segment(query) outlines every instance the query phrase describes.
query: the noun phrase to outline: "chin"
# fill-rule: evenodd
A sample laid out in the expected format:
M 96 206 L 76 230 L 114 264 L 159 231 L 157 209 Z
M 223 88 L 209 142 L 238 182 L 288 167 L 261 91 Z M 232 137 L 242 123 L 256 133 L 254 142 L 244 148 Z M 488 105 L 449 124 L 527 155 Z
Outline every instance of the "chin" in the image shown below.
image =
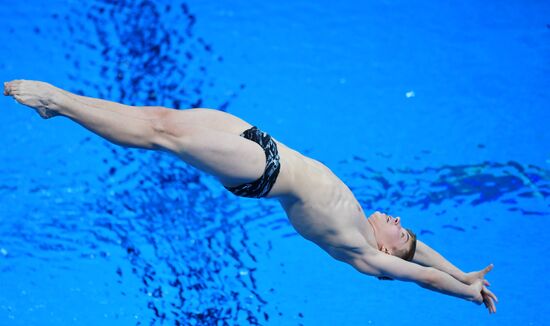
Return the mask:
M 368 217 L 371 221 L 376 222 L 378 222 L 385 218 L 385 215 L 382 213 L 378 211 L 376 211 Z

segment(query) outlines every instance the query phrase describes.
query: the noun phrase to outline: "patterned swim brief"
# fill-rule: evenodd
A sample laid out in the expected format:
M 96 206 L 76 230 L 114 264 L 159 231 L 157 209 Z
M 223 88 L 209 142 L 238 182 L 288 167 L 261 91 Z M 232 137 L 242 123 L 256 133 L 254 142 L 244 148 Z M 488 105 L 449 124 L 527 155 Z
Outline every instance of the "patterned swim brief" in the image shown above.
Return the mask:
M 240 134 L 240 136 L 255 142 L 261 146 L 264 150 L 266 158 L 266 166 L 263 175 L 258 179 L 252 182 L 232 187 L 224 187 L 234 194 L 242 197 L 259 198 L 267 196 L 276 181 L 278 175 L 280 170 L 280 160 L 276 143 L 271 136 L 254 126 Z

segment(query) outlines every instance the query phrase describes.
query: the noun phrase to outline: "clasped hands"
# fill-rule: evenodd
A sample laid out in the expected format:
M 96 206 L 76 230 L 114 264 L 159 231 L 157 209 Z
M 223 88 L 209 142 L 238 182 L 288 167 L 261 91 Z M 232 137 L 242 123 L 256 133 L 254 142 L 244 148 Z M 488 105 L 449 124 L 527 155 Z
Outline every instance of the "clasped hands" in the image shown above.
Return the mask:
M 472 272 L 468 273 L 464 273 L 461 281 L 464 283 L 474 287 L 478 294 L 472 301 L 479 305 L 483 303 L 490 313 L 496 313 L 496 303 L 498 303 L 498 299 L 494 293 L 487 288 L 491 284 L 485 279 L 485 275 L 493 269 L 493 264 L 490 264 L 485 268 L 479 271 Z

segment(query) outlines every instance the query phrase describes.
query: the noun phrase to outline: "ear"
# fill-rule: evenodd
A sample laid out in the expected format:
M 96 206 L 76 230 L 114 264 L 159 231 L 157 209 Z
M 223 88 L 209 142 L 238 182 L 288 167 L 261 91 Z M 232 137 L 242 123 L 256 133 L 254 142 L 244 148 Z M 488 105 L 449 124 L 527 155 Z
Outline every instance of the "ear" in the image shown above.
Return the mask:
M 386 254 L 390 255 L 392 254 L 390 250 L 384 246 L 382 244 L 382 248 L 381 246 L 380 251 L 381 251 Z

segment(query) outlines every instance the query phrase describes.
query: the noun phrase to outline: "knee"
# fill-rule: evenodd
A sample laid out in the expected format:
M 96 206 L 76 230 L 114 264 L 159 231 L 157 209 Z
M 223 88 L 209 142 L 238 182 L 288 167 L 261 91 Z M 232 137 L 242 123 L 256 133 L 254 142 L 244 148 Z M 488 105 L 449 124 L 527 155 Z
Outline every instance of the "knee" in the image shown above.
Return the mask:
M 142 107 L 137 107 L 145 113 L 145 115 L 150 122 L 151 129 L 155 132 L 162 133 L 166 131 L 165 121 L 168 116 L 167 108 L 160 107 L 146 106 L 140 106 Z
M 185 149 L 186 145 L 193 141 L 196 134 L 197 127 L 189 124 L 178 115 L 179 111 L 159 108 L 153 112 L 151 122 L 151 128 L 154 133 L 154 142 L 155 146 L 161 149 L 166 149 L 170 151 L 175 151 L 180 152 Z

